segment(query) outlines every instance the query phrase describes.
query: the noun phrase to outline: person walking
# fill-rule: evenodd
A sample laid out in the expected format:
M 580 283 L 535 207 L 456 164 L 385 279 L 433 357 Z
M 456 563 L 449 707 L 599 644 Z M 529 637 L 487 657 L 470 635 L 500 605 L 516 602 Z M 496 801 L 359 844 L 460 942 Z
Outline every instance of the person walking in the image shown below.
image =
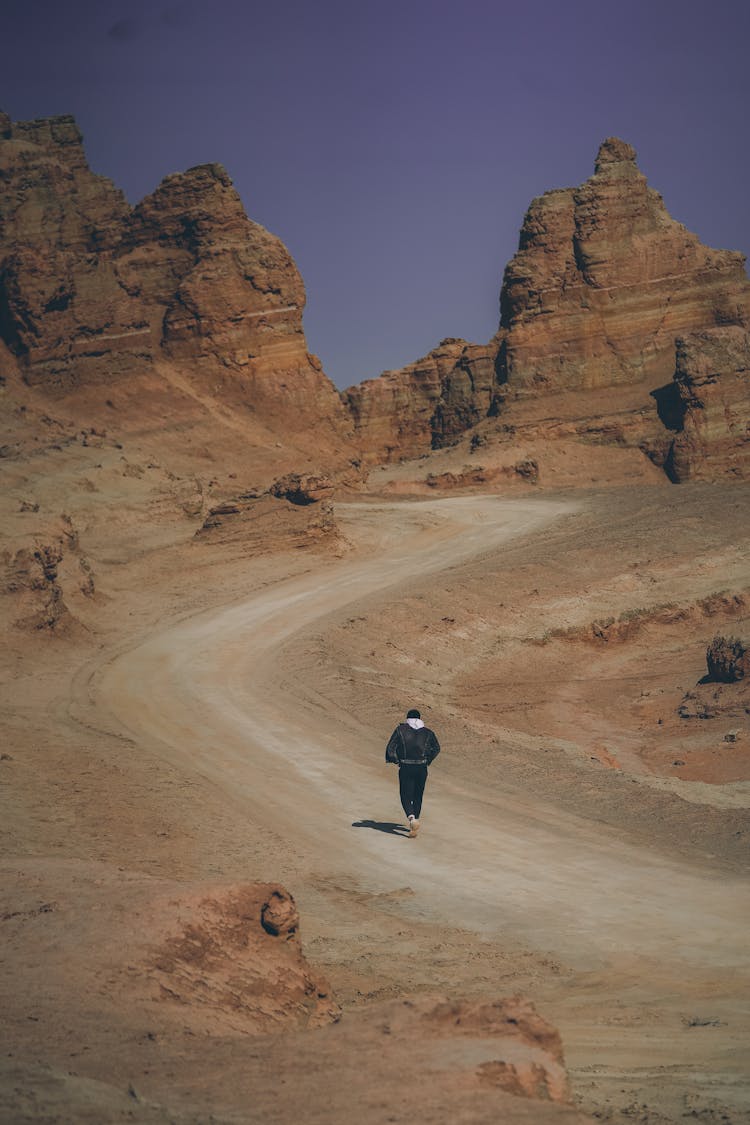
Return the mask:
M 385 756 L 386 762 L 399 765 L 399 786 L 401 803 L 409 823 L 409 834 L 413 839 L 419 831 L 422 802 L 429 766 L 440 752 L 440 745 L 433 731 L 426 727 L 418 710 L 412 709 L 407 712 L 406 720 L 397 726 L 387 744 Z

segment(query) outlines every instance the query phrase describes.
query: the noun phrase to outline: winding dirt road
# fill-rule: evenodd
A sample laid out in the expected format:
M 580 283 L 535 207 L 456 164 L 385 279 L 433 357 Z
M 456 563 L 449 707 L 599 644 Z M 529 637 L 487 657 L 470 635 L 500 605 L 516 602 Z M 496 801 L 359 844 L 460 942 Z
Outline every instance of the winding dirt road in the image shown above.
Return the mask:
M 186 763 L 245 802 L 249 816 L 269 828 L 269 873 L 284 877 L 290 851 L 312 872 L 351 876 L 365 889 L 378 893 L 407 885 L 415 892 L 402 907 L 406 913 L 428 920 L 505 935 L 533 950 L 549 952 L 576 969 L 594 969 L 632 954 L 687 971 L 746 971 L 750 897 L 742 881 L 718 881 L 671 860 L 612 838 L 605 829 L 535 803 L 533 796 L 472 788 L 470 777 L 462 786 L 439 779 L 439 761 L 427 790 L 425 829 L 416 842 L 383 832 L 356 831 L 352 825 L 361 819 L 394 820 L 396 776 L 383 767 L 383 730 L 364 738 L 347 716 L 327 713 L 312 684 L 284 685 L 283 646 L 298 633 L 367 597 L 446 569 L 482 553 L 499 550 L 512 537 L 530 534 L 575 509 L 571 503 L 463 497 L 422 503 L 345 505 L 340 510 L 348 533 L 365 542 L 366 554 L 323 564 L 306 575 L 279 582 L 243 602 L 201 614 L 164 629 L 102 668 L 95 683 L 100 700 L 134 738 L 151 740 L 174 764 Z

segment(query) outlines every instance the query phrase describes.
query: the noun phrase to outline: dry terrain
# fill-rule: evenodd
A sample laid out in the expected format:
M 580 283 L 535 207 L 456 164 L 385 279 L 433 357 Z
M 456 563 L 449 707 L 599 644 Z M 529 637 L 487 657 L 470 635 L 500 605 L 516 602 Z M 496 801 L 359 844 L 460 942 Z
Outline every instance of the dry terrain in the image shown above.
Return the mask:
M 0 112 L 0 709 L 0 1121 L 18 1123 L 349 1123 L 678 1125 L 750 1123 L 747 864 L 750 794 L 749 285 L 741 254 L 708 248 L 671 217 L 622 139 L 605 139 L 586 183 L 533 199 L 500 292 L 500 328 L 486 345 L 447 337 L 425 357 L 339 394 L 304 339 L 304 281 L 282 242 L 249 218 L 225 168 L 209 163 L 170 176 L 136 206 L 88 166 L 79 129 L 71 116 L 14 123 Z M 444 746 L 430 772 L 422 830 L 408 839 L 384 746 L 395 724 L 417 705 Z
M 78 533 L 65 558 L 85 557 L 94 590 L 59 563 L 65 612 L 52 629 L 28 622 L 18 606 L 39 593 L 5 594 L 11 626 L 5 651 L 2 810 L 4 1076 L 0 1118 L 5 1121 L 325 1121 L 366 1120 L 496 1121 L 739 1122 L 750 1120 L 747 993 L 748 698 L 743 684 L 703 686 L 706 646 L 716 632 L 747 634 L 747 486 L 653 483 L 555 493 L 522 483 L 494 496 L 471 488 L 423 496 L 424 461 L 373 474 L 372 486 L 335 502 L 335 534 L 259 550 L 251 522 L 218 542 L 198 534 L 203 516 L 157 468 L 129 474 L 120 450 L 65 448 L 54 454 L 54 473 L 9 476 L 7 528 L 17 543 L 20 522 L 62 509 Z M 407 707 L 420 706 L 444 744 L 429 780 L 422 833 L 412 842 L 403 833 L 394 772 L 383 763 L 383 743 Z M 246 942 L 244 886 L 261 883 L 291 891 L 301 914 Z M 254 940 L 272 968 L 258 978 Z M 260 889 L 263 910 L 286 892 Z M 560 1031 L 570 1095 L 551 1026 Z

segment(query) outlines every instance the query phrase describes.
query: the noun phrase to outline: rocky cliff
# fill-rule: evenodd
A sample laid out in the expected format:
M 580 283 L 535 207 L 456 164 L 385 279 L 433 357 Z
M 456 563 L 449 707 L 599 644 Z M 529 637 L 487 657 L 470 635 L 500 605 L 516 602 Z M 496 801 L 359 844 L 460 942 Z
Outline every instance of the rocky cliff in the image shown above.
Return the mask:
M 248 218 L 225 170 L 218 164 L 202 165 L 169 177 L 134 209 L 110 181 L 91 172 L 85 158 L 81 134 L 71 116 L 16 123 L 0 115 L 0 331 L 6 368 L 12 355 L 26 385 L 60 396 L 82 387 L 128 385 L 159 363 L 236 407 L 252 412 L 287 434 L 308 431 L 311 424 L 341 443 L 350 425 L 338 395 L 315 357 L 308 354 L 302 324 L 305 290 L 297 268 L 281 241 Z
M 665 420 L 677 431 L 666 461 L 667 471 L 674 480 L 727 478 L 746 479 L 750 477 L 750 334 L 738 325 L 694 333 L 678 339 L 672 399 L 673 411 Z
M 342 396 L 352 415 L 356 430 L 362 442 L 365 460 L 378 461 L 418 455 L 427 450 L 445 445 L 486 416 L 490 408 L 495 380 L 495 357 L 492 346 L 472 345 L 461 339 L 446 338 L 429 354 L 404 368 L 383 373 L 380 377 L 351 388 Z
M 659 194 L 650 188 L 637 166 L 634 148 L 612 137 L 600 146 L 593 176 L 578 188 L 549 192 L 532 202 L 524 219 L 518 251 L 505 270 L 501 299 L 501 376 L 512 386 L 594 387 L 652 379 L 655 385 L 672 378 L 676 336 L 724 324 L 746 323 L 750 315 L 750 289 L 741 253 L 709 249 L 669 215 Z
M 742 476 L 750 472 L 743 420 L 750 410 L 750 388 L 740 338 L 750 323 L 750 287 L 741 253 L 710 249 L 669 215 L 661 198 L 638 169 L 633 147 L 613 137 L 600 146 L 593 176 L 578 188 L 550 191 L 532 202 L 523 221 L 518 251 L 505 270 L 500 300 L 500 331 L 485 348 L 449 340 L 423 360 L 351 389 L 347 394 L 365 457 L 395 460 L 444 446 L 481 418 L 497 414 L 499 427 L 511 433 L 524 421 L 519 401 L 561 393 L 595 393 L 583 412 L 601 442 L 608 431 L 652 456 L 676 481 L 691 476 Z M 607 389 L 632 387 L 639 397 L 632 424 L 618 411 L 616 426 L 608 422 Z M 697 350 L 708 349 L 720 366 L 721 380 L 702 378 Z M 672 445 L 669 430 L 678 431 Z
M 7 434 L 0 428 L 0 447 L 12 451 L 49 441 L 49 419 L 72 431 L 82 420 L 101 431 L 174 434 L 172 452 L 190 466 L 196 455 L 216 464 L 231 458 L 233 470 L 245 476 L 262 463 L 263 484 L 291 468 L 343 467 L 355 455 L 370 463 L 408 458 L 450 445 L 485 418 L 497 416 L 495 432 L 545 440 L 544 421 L 529 423 L 529 400 L 549 397 L 550 417 L 564 409 L 551 395 L 595 395 L 579 412 L 583 440 L 629 446 L 663 465 L 671 479 L 748 475 L 747 331 L 750 324 L 750 287 L 740 253 L 709 249 L 671 217 L 638 168 L 632 147 L 613 137 L 601 144 L 593 176 L 578 188 L 548 192 L 532 202 L 524 220 L 518 251 L 505 270 L 499 331 L 486 346 L 449 338 L 419 361 L 338 394 L 307 347 L 302 324 L 305 294 L 299 271 L 280 240 L 249 219 L 223 167 L 208 163 L 168 177 L 135 208 L 111 182 L 89 170 L 77 124 L 68 116 L 15 124 L 0 113 L 0 376 L 33 393 L 7 402 L 18 415 Z M 609 396 L 626 389 L 633 403 L 613 419 Z

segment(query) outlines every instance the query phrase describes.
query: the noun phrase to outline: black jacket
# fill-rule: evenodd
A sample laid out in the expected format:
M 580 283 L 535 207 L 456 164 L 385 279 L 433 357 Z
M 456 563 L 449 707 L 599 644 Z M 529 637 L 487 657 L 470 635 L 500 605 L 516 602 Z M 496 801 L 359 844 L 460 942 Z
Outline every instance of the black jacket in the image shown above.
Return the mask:
M 415 730 L 407 723 L 401 723 L 394 731 L 387 745 L 385 758 L 388 763 L 429 765 L 436 758 L 440 751 L 439 743 L 434 733 L 429 728 L 425 727 Z

